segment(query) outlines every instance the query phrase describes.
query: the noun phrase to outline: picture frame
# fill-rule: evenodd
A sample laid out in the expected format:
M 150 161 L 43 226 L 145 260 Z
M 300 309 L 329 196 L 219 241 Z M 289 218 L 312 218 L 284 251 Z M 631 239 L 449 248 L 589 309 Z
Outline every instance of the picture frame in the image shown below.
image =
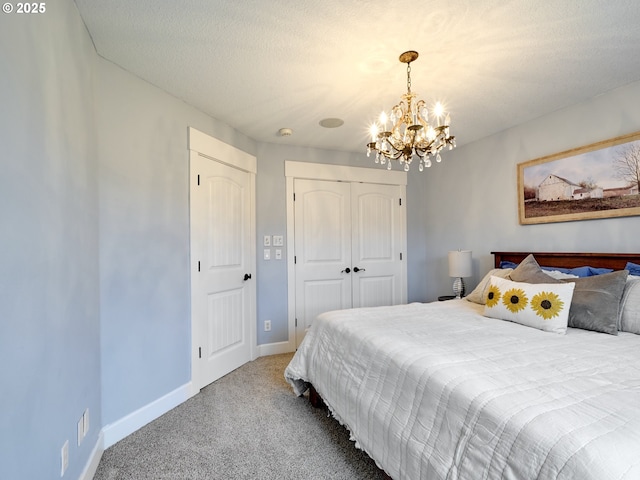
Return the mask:
M 637 132 L 517 164 L 519 224 L 537 224 L 640 215 L 640 132 Z

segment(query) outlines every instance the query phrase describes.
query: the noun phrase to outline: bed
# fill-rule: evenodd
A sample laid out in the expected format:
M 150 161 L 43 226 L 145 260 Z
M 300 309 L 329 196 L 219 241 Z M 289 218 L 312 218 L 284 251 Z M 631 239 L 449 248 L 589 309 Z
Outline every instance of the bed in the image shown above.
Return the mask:
M 482 289 L 484 303 L 460 300 L 328 312 L 317 317 L 284 374 L 297 396 L 316 391 L 336 419 L 348 429 L 356 446 L 364 450 L 392 479 L 582 479 L 640 479 L 640 280 L 622 269 L 640 264 L 640 254 L 572 254 L 533 252 L 494 252 L 496 269 L 486 275 L 472 294 Z M 490 293 L 515 279 L 532 257 L 535 268 L 527 270 L 554 280 L 515 282 L 533 298 L 571 289 L 572 298 L 559 294 L 540 304 L 557 306 L 566 298 L 572 314 L 560 333 L 487 316 Z M 613 320 L 617 332 L 593 331 L 590 317 L 584 329 L 570 326 L 579 302 L 585 293 L 609 329 Z M 592 271 L 607 268 L 614 272 L 573 280 L 572 270 L 589 265 Z M 617 293 L 613 296 L 598 285 L 615 276 Z M 498 270 L 506 262 L 514 262 L 513 268 Z

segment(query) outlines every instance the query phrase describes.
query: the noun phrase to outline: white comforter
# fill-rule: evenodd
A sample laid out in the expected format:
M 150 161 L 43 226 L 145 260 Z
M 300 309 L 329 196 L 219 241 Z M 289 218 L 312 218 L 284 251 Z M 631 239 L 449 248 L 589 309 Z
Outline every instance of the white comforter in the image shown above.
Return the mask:
M 394 479 L 578 479 L 640 479 L 640 336 L 626 333 L 614 336 L 569 328 L 564 336 L 481 316 L 482 307 L 464 300 L 338 311 L 324 314 L 317 318 L 284 374 L 299 396 L 311 382 L 337 419 L 348 428 L 357 446 L 363 449 Z

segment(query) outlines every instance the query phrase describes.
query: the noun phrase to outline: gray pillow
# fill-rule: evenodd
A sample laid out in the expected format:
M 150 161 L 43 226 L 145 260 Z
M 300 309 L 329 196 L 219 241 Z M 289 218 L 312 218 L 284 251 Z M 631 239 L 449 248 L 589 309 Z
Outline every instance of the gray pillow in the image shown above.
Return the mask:
M 624 270 L 605 274 L 581 278 L 564 280 L 567 282 L 572 282 L 576 284 L 574 291 L 569 314 L 569 326 L 577 328 L 616 335 L 618 331 L 618 315 L 621 298 L 625 288 L 628 271 Z
M 514 270 L 511 268 L 504 269 L 493 269 L 489 271 L 481 281 L 470 294 L 464 297 L 469 301 L 479 304 L 486 305 L 486 294 L 489 287 L 490 286 L 491 276 L 497 276 L 501 278 L 507 278 L 508 280 L 510 273 Z
M 529 254 L 513 271 L 510 275 L 511 280 L 518 282 L 522 282 L 534 284 L 547 283 L 553 284 L 558 283 L 562 283 L 562 281 L 554 278 L 544 273 L 532 254 Z
M 628 280 L 625 287 L 620 306 L 620 313 L 619 330 L 622 331 L 640 334 L 640 280 L 636 279 Z

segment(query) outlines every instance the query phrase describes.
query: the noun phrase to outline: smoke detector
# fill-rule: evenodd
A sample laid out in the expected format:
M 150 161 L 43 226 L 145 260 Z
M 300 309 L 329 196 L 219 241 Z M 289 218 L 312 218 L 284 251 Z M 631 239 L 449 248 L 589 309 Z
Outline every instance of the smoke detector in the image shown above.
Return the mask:
M 286 137 L 291 136 L 293 132 L 292 129 L 288 128 L 281 128 L 278 132 L 281 137 Z

